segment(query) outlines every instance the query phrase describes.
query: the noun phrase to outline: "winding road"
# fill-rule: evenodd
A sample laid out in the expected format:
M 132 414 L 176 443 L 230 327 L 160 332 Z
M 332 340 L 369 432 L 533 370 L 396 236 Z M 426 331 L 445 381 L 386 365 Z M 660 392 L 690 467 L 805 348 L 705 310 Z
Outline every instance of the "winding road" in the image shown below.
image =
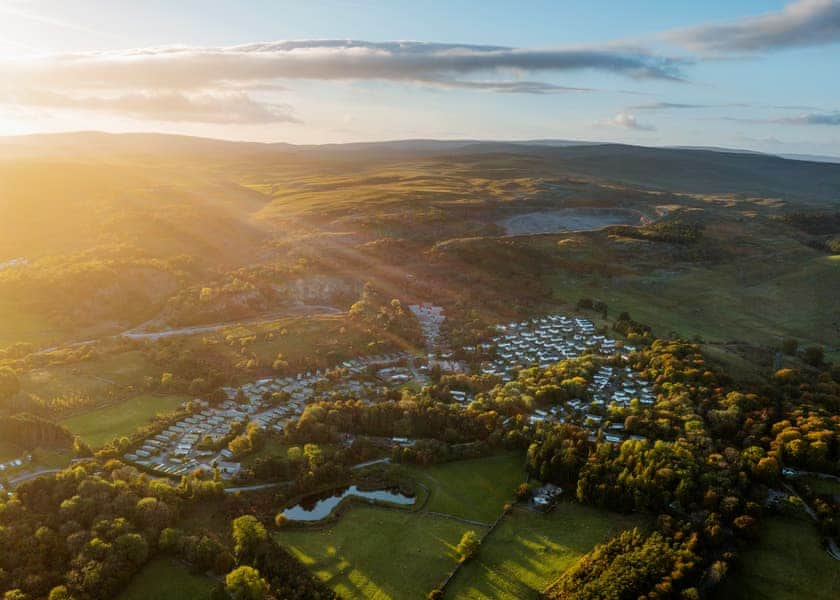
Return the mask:
M 99 338 L 52 346 L 35 351 L 35 355 L 45 354 L 60 350 L 90 345 L 111 337 L 120 337 L 136 340 L 158 340 L 163 338 L 184 335 L 194 335 L 218 331 L 232 326 L 254 324 L 281 318 L 293 316 L 325 314 L 341 314 L 345 312 L 332 306 L 320 305 L 296 305 L 283 310 L 261 315 L 248 319 L 244 319 L 192 326 L 171 328 L 153 331 L 148 331 L 149 327 L 159 323 L 155 318 L 135 327 L 110 336 L 103 336 Z

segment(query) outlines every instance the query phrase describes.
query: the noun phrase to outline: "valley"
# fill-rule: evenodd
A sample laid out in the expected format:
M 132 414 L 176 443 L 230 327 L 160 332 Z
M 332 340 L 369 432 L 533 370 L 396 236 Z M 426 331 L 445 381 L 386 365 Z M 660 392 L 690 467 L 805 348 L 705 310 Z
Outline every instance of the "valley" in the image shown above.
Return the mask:
M 722 152 L 601 145 L 563 147 L 493 143 L 348 147 L 292 147 L 141 135 L 69 134 L 62 143 L 0 141 L 0 177 L 15 184 L 3 191 L 0 248 L 0 462 L 34 456 L 1 475 L 0 535 L 23 536 L 45 526 L 61 540 L 60 567 L 40 566 L 50 577 L 34 577 L 32 563 L 6 556 L 0 584 L 25 586 L 34 599 L 65 583 L 88 597 L 214 597 L 237 561 L 253 565 L 279 589 L 302 590 L 300 598 L 565 598 L 569 589 L 641 593 L 647 581 L 690 597 L 741 597 L 780 589 L 773 566 L 787 561 L 785 538 L 812 564 L 789 572 L 788 597 L 837 587 L 824 546 L 837 537 L 837 499 L 831 488 L 785 474 L 784 468 L 837 473 L 840 394 L 840 258 L 837 254 L 838 166 Z M 104 583 L 82 577 L 82 569 L 112 569 L 100 544 L 138 552 Z M 785 485 L 819 508 L 812 522 Z M 306 512 L 312 498 L 330 500 L 316 515 Z

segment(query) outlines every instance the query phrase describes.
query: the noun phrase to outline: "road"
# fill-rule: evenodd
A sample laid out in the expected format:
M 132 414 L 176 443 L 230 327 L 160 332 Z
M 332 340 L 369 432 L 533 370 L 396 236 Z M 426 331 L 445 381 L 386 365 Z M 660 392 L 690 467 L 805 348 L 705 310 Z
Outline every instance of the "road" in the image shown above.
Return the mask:
M 257 491 L 267 489 L 269 489 L 280 486 L 283 482 L 274 482 L 272 483 L 258 484 L 249 486 L 245 486 L 225 488 L 225 493 L 231 493 L 244 492 Z
M 386 464 L 390 463 L 390 458 L 383 458 L 379 459 L 373 460 L 354 465 L 351 469 L 356 470 L 360 469 L 378 464 Z
M 75 342 L 43 348 L 33 353 L 35 355 L 48 353 L 63 349 L 73 348 L 90 345 L 107 338 L 114 337 L 120 337 L 137 340 L 156 340 L 168 337 L 183 335 L 193 335 L 218 331 L 236 325 L 249 325 L 291 316 L 322 314 L 343 314 L 341 310 L 331 306 L 321 305 L 306 305 L 303 304 L 285 308 L 284 310 L 261 315 L 250 319 L 237 320 L 185 327 L 164 329 L 156 331 L 147 331 L 148 327 L 155 324 L 156 320 L 148 321 L 138 326 L 110 336 L 94 339 Z
M 13 477 L 9 478 L 9 485 L 13 488 L 24 482 L 38 477 L 42 475 L 61 472 L 64 469 L 54 468 L 42 468 Z

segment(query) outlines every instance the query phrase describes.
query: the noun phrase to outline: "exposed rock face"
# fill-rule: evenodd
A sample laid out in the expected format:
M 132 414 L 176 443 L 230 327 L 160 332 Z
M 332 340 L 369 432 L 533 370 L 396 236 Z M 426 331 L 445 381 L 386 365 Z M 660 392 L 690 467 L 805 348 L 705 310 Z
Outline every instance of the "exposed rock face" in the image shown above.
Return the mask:
M 297 279 L 275 285 L 274 289 L 282 296 L 290 300 L 310 304 L 344 304 L 358 297 L 362 289 L 362 282 L 350 279 L 326 275 L 317 275 Z

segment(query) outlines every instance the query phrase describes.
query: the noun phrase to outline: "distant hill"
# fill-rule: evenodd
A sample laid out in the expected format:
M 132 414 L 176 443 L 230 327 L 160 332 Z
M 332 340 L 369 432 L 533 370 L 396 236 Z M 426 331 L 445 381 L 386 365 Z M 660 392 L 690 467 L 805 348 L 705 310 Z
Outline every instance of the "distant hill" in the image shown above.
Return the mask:
M 507 141 L 447 140 L 421 139 L 322 145 L 240 142 L 153 133 L 117 134 L 81 132 L 0 138 L 0 159 L 71 160 L 148 161 L 166 168 L 178 165 L 270 164 L 300 160 L 309 165 L 328 166 L 330 160 L 339 162 L 392 161 L 440 156 L 511 155 L 530 156 L 573 174 L 601 180 L 670 191 L 709 194 L 746 194 L 802 200 L 830 201 L 838 199 L 840 187 L 840 166 L 825 157 L 792 156 L 788 158 L 749 151 L 720 148 L 658 148 L 606 143 L 557 140 Z

